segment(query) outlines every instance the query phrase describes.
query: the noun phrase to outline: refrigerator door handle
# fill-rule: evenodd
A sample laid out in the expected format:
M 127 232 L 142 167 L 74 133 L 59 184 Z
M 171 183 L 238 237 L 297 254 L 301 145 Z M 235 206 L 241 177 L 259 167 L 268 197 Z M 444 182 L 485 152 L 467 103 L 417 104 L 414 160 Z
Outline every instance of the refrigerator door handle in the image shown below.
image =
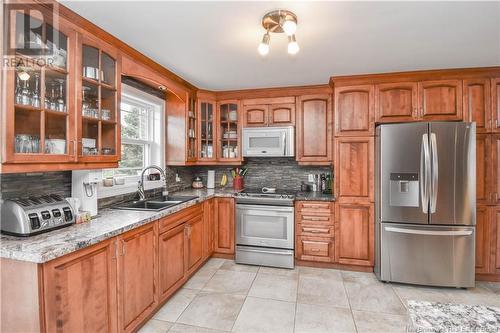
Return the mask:
M 426 133 L 422 135 L 421 151 L 420 166 L 420 173 L 421 171 L 420 180 L 420 191 L 422 206 L 422 213 L 428 213 L 429 195 L 429 187 L 428 185 L 430 169 L 430 158 L 429 145 L 428 134 Z
M 431 133 L 430 139 L 431 139 L 432 164 L 432 179 L 430 193 L 431 193 L 430 204 L 431 213 L 435 213 L 436 211 L 437 200 L 438 192 L 438 178 L 439 174 L 438 165 L 438 161 L 437 142 L 435 133 Z
M 423 230 L 409 229 L 393 227 L 385 227 L 385 230 L 391 232 L 407 234 L 424 235 L 448 236 L 468 236 L 472 235 L 473 231 L 471 230 L 458 230 L 452 231 L 454 230 L 446 231 L 441 231 Z

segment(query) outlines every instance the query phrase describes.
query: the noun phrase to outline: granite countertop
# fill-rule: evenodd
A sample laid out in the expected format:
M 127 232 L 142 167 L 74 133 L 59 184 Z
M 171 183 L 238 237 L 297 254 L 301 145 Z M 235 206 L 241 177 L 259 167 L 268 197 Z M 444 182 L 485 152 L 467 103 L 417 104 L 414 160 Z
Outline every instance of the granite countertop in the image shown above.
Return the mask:
M 407 332 L 498 332 L 500 325 L 500 308 L 478 305 L 470 305 L 442 303 L 412 300 L 408 302 L 409 322 Z
M 235 192 L 232 188 L 209 189 L 192 189 L 176 192 L 175 195 L 198 196 L 198 198 L 158 212 L 125 210 L 104 209 L 99 211 L 99 215 L 87 223 L 78 224 L 31 237 L 17 237 L 4 235 L 0 235 L 0 258 L 4 258 L 37 263 L 43 263 L 100 242 L 169 215 L 213 197 L 233 197 Z M 335 196 L 312 192 L 298 192 L 295 200 L 314 200 L 333 201 Z
M 87 223 L 78 224 L 31 237 L 17 237 L 4 235 L 0 235 L 0 257 L 4 258 L 37 263 L 43 263 L 108 239 L 153 221 L 214 197 L 231 197 L 235 194 L 232 188 L 209 190 L 205 189 L 178 191 L 174 195 L 198 196 L 198 198 L 175 206 L 158 212 L 106 209 L 100 210 L 99 215 Z
M 335 201 L 335 196 L 332 194 L 324 194 L 320 192 L 297 192 L 296 196 L 296 200 L 311 201 Z

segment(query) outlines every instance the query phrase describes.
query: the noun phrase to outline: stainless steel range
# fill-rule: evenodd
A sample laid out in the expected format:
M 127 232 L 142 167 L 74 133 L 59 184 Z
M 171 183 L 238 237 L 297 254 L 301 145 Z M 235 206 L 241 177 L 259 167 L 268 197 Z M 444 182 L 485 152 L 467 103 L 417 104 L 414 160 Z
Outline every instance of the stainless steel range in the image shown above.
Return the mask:
M 288 268 L 294 268 L 294 206 L 295 193 L 283 191 L 273 191 L 273 189 L 264 188 L 262 189 L 248 190 L 236 194 L 236 262 L 239 263 Z
M 38 234 L 62 227 L 68 226 L 75 223 L 75 215 L 73 210 L 67 200 L 58 195 L 53 194 L 42 196 L 5 200 L 1 208 L 1 233 L 18 236 L 29 236 Z

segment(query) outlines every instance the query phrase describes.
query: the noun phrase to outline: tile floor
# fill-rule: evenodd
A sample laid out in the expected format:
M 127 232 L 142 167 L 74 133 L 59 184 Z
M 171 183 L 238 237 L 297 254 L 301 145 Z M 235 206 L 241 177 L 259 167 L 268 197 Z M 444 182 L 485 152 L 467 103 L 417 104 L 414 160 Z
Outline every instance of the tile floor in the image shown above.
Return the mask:
M 500 283 L 478 282 L 476 288 L 466 290 L 458 289 L 419 287 L 397 284 L 380 283 L 373 274 L 327 269 L 300 267 L 290 270 L 241 265 L 236 264 L 232 260 L 210 259 L 156 314 L 141 330 L 141 333 L 179 332 L 192 333 L 242 332 L 270 332 L 275 333 L 298 332 L 404 332 L 407 321 L 405 303 L 409 299 L 488 305 L 500 307 Z

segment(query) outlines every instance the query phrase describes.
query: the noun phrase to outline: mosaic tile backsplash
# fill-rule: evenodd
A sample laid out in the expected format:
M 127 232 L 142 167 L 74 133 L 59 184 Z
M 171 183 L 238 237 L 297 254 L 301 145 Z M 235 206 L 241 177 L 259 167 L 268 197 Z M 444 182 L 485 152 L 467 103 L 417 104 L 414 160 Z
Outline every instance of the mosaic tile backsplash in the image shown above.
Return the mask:
M 245 188 L 274 187 L 285 190 L 298 191 L 302 181 L 307 182 L 308 174 L 326 173 L 333 173 L 330 167 L 301 166 L 292 158 L 248 158 L 243 166 L 249 170 L 245 178 Z M 71 194 L 71 170 L 62 172 L 30 173 L 4 174 L 0 175 L 0 199 L 7 199 L 16 197 L 49 193 L 56 193 L 68 198 Z M 190 188 L 192 179 L 199 175 L 206 184 L 208 170 L 215 170 L 215 184 L 218 188 L 224 172 L 228 175 L 228 187 L 232 187 L 231 171 L 232 167 L 222 166 L 197 166 L 193 167 L 167 167 L 165 171 L 167 176 L 168 191 L 172 192 Z M 99 207 L 103 208 L 108 207 L 118 202 L 135 198 L 135 193 L 120 195 L 115 197 L 99 199 Z M 151 196 L 160 195 L 160 190 L 153 190 L 146 193 Z M 180 182 L 176 182 L 175 174 L 179 174 Z

